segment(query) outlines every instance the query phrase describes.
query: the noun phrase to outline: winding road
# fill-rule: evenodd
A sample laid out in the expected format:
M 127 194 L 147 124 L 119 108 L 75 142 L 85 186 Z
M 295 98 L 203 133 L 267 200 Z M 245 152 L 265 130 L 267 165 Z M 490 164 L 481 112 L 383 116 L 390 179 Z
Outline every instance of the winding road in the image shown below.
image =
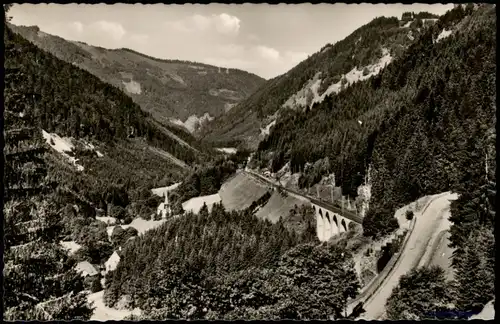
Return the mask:
M 377 320 L 384 319 L 385 315 L 385 305 L 393 290 L 398 284 L 400 277 L 406 274 L 418 266 L 428 264 L 429 260 L 435 252 L 431 250 L 436 246 L 434 242 L 440 238 L 442 232 L 449 224 L 448 219 L 450 215 L 449 208 L 450 202 L 458 198 L 458 195 L 449 192 L 433 198 L 427 206 L 420 212 L 415 214 L 416 220 L 414 228 L 403 251 L 401 251 L 400 257 L 395 266 L 390 272 L 382 283 L 365 303 L 363 307 L 365 311 L 359 319 L 372 320 Z
M 363 308 L 366 311 L 357 319 L 372 320 L 381 320 L 385 318 L 385 305 L 393 290 L 398 284 L 401 277 L 415 268 L 435 263 L 437 254 L 447 254 L 447 250 L 442 247 L 446 245 L 445 238 L 451 224 L 449 220 L 450 214 L 450 203 L 458 198 L 458 194 L 448 192 L 432 196 L 424 208 L 419 212 L 415 212 L 415 224 L 402 251 L 400 252 L 398 260 L 382 282 L 366 289 L 371 291 L 366 294 L 367 299 L 361 298 L 364 303 Z M 245 172 L 267 183 L 280 188 L 292 194 L 297 195 L 310 200 L 318 200 L 316 199 L 287 188 L 282 187 L 281 185 L 251 170 L 245 170 Z M 352 309 L 359 301 L 348 306 L 348 314 Z M 354 217 L 359 217 L 356 215 L 345 215 L 349 218 Z M 331 208 L 336 206 L 327 206 Z

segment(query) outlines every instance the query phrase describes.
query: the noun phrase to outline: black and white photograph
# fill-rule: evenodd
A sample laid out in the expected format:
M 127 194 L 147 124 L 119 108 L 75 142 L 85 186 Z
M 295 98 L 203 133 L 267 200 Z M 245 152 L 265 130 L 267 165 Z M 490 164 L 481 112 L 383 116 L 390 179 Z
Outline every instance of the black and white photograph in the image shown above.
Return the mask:
M 180 4 L 138 3 L 4 3 L 4 102 L 1 121 L 3 158 L 2 198 L 3 232 L 3 317 L 5 321 L 273 320 L 494 320 L 495 314 L 496 118 L 496 3 L 308 3 Z

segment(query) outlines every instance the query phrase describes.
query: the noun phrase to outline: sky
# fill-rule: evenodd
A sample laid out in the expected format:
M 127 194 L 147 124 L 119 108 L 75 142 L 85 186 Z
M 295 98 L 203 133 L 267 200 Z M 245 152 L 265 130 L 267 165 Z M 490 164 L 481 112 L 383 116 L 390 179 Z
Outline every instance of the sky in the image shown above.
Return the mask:
M 187 4 L 183 5 L 101 4 L 15 4 L 9 12 L 13 24 L 29 26 L 36 25 L 43 31 L 70 40 L 82 41 L 88 44 L 108 48 L 129 48 L 151 56 L 166 59 L 178 59 L 249 71 L 267 79 L 283 74 L 327 44 L 342 40 L 355 30 L 378 16 L 395 16 L 400 18 L 404 11 L 428 11 L 440 15 L 452 8 L 453 4 L 408 4 L 282 4 L 278 5 L 256 4 L 231 5 L 225 4 L 193 5 Z

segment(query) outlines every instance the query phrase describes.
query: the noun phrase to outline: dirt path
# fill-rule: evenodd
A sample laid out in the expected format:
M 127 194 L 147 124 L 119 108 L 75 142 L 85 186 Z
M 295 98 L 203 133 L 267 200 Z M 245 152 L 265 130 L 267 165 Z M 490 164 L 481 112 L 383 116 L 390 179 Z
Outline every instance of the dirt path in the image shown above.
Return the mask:
M 416 214 L 416 221 L 415 226 L 401 255 L 395 267 L 387 277 L 384 283 L 377 290 L 371 298 L 365 302 L 364 306 L 365 312 L 360 319 L 374 320 L 383 319 L 385 310 L 385 305 L 393 290 L 398 284 L 400 277 L 419 265 L 424 256 L 432 255 L 432 244 L 439 235 L 440 232 L 449 216 L 449 208 L 450 200 L 457 199 L 457 194 L 446 193 L 447 194 L 434 199 L 422 213 Z

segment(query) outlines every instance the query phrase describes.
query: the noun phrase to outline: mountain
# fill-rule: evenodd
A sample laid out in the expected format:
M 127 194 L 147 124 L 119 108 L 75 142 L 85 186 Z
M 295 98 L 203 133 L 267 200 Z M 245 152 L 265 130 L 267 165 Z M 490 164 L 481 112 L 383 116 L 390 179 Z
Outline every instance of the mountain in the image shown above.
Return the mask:
M 60 59 L 86 70 L 108 83 L 124 91 L 145 111 L 149 112 L 160 122 L 168 121 L 185 127 L 191 132 L 197 129 L 199 123 L 223 115 L 235 105 L 247 97 L 266 81 L 262 77 L 236 69 L 227 69 L 199 63 L 185 61 L 157 59 L 127 48 L 115 49 L 107 49 L 86 44 L 81 42 L 71 41 L 45 33 L 36 26 L 21 26 L 9 25 L 12 30 L 21 35 L 39 47 L 51 53 Z
M 334 175 L 336 184 L 342 186 L 343 193 L 352 197 L 357 196 L 359 186 L 363 184 L 367 171 L 371 169 L 371 190 L 370 209 L 364 220 L 363 228 L 366 235 L 383 235 L 393 230 L 396 225 L 392 216 L 394 210 L 423 196 L 448 191 L 470 190 L 485 185 L 485 167 L 491 166 L 493 153 L 490 138 L 495 136 L 496 108 L 496 71 L 495 8 L 490 5 L 457 7 L 444 15 L 431 27 L 425 30 L 404 52 L 377 75 L 367 80 L 353 84 L 343 91 L 333 93 L 307 111 L 287 109 L 265 139 L 259 144 L 254 160 L 254 166 L 267 167 L 273 172 L 280 170 L 288 161 L 292 173 L 300 173 L 298 187 L 307 188 L 329 175 Z M 491 216 L 485 216 L 485 223 Z
M 322 84 L 309 75 L 303 78 L 311 81 L 309 99 L 304 93 L 288 97 L 296 88 L 288 92 L 278 83 L 288 75 L 272 80 L 238 108 L 255 99 L 247 115 L 219 133 L 230 138 L 257 135 L 259 120 L 279 110 L 279 116 L 256 151 L 249 167 L 266 168 L 275 173 L 289 167 L 292 174 L 299 175 L 298 186 L 306 189 L 326 178 L 333 178 L 336 185 L 341 185 L 344 196 L 357 197 L 359 189 L 369 188 L 369 208 L 363 220 L 363 235 L 376 239 L 386 237 L 401 227 L 394 214 L 397 209 L 424 196 L 452 191 L 459 197 L 450 204 L 450 223 L 448 246 L 452 249 L 453 280 L 445 280 L 442 269 L 424 268 L 401 277 L 399 283 L 385 307 L 390 319 L 459 318 L 477 314 L 495 295 L 495 280 L 496 154 L 496 6 L 489 4 L 470 4 L 457 6 L 442 16 L 429 28 L 421 29 L 421 33 L 379 73 L 337 92 L 342 86 L 341 80 L 324 99 L 314 103 L 315 91 Z M 361 73 L 347 69 L 346 82 Z M 420 214 L 415 216 L 417 222 L 427 221 Z M 296 75 L 288 80 L 290 85 L 302 75 Z M 403 300 L 401 296 L 416 297 Z
M 214 142 L 239 140 L 255 148 L 259 141 L 263 139 L 273 125 L 279 120 L 278 116 L 288 110 L 308 107 L 311 108 L 313 104 L 322 102 L 327 95 L 334 93 L 357 81 L 366 79 L 380 72 L 384 66 L 400 56 L 419 36 L 423 34 L 428 26 L 432 26 L 438 18 L 430 14 L 422 13 L 414 15 L 410 13 L 399 20 L 395 17 L 380 17 L 359 28 L 343 40 L 333 44 L 327 44 L 322 49 L 299 64 L 286 73 L 268 81 L 259 88 L 256 92 L 233 108 L 229 113 L 207 124 L 202 133 L 206 139 Z
M 85 70 L 60 60 L 51 54 L 40 49 L 21 36 L 7 28 L 5 36 L 5 69 L 16 76 L 6 80 L 5 97 L 5 124 L 15 128 L 15 132 L 6 138 L 7 149 L 11 140 L 25 135 L 24 127 L 34 127 L 46 143 L 49 177 L 60 183 L 59 189 L 63 191 L 92 215 L 99 211 L 109 215 L 115 213 L 118 206 L 125 212 L 120 217 L 150 216 L 155 211 L 158 204 L 151 196 L 150 189 L 180 181 L 189 171 L 191 167 L 211 160 L 215 154 L 211 149 L 199 146 L 192 136 L 184 131 L 161 123 L 152 118 L 151 114 L 143 111 L 132 99 L 117 88 L 102 81 Z M 25 121 L 17 126 L 16 118 Z

